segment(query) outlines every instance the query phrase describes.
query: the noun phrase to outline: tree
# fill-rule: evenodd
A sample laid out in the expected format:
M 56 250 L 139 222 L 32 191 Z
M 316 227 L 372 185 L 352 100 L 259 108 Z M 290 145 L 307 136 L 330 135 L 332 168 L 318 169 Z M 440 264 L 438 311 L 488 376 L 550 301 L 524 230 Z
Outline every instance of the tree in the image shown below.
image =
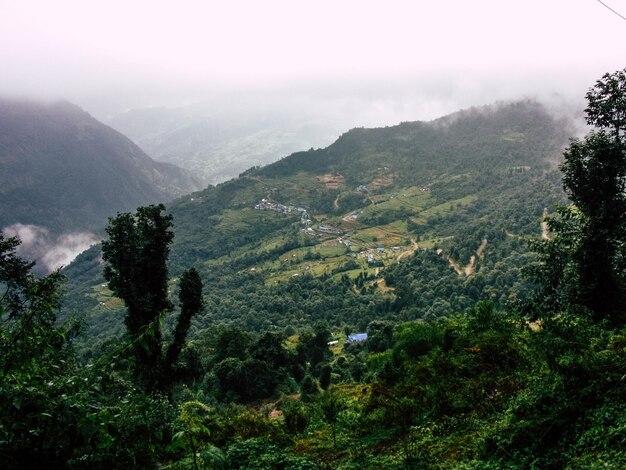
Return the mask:
M 257 399 L 270 397 L 275 390 L 277 383 L 277 377 L 275 371 L 266 363 L 257 359 L 249 358 L 243 360 L 233 357 L 229 357 L 214 366 L 213 371 L 218 380 L 222 397 L 226 399 L 233 399 L 248 402 Z
M 575 141 L 565 153 L 565 161 L 562 166 L 565 187 L 571 199 L 580 213 L 579 221 L 580 237 L 573 254 L 576 265 L 577 286 L 577 302 L 590 309 L 597 320 L 619 314 L 623 303 L 623 274 L 619 268 L 625 231 L 624 216 L 626 212 L 625 182 L 626 172 L 626 154 L 619 138 L 603 131 L 590 134 L 583 142 Z
M 62 347 L 64 334 L 61 329 L 55 329 L 56 315 L 60 307 L 62 277 L 58 270 L 43 278 L 37 278 L 30 272 L 35 262 L 27 262 L 16 255 L 15 251 L 21 242 L 16 237 L 4 238 L 0 232 L 0 318 L 1 322 L 0 361 L 2 373 L 7 374 L 9 370 L 47 350 L 51 341 L 59 340 L 58 347 Z
M 172 231 L 172 216 L 163 214 L 165 207 L 160 204 L 137 208 L 136 214 L 122 213 L 111 219 L 106 229 L 109 239 L 102 242 L 102 255 L 105 262 L 104 275 L 110 289 L 123 300 L 127 308 L 125 322 L 133 347 L 135 358 L 135 374 L 139 383 L 148 389 L 162 389 L 166 387 L 165 378 L 171 375 L 169 370 L 179 356 L 193 315 L 202 308 L 202 285 L 198 273 L 193 269 L 182 274 L 180 296 L 181 310 L 173 342 L 163 358 L 163 342 L 160 323 L 162 315 L 174 307 L 168 297 L 168 277 L 167 260 L 174 235 Z
M 626 113 L 626 71 L 619 71 L 612 74 L 605 74 L 587 94 L 588 106 L 586 110 L 588 123 L 597 128 L 582 140 L 574 139 L 564 153 L 564 161 L 561 166 L 564 188 L 575 206 L 559 209 L 559 217 L 548 221 L 553 238 L 537 245 L 543 267 L 536 271 L 542 282 L 544 295 L 556 309 L 588 309 L 596 321 L 606 319 L 614 323 L 622 323 L 624 319 L 626 253 L 624 243 L 626 232 L 626 151 L 622 136 Z
M 303 379 L 300 384 L 301 392 L 301 397 L 302 401 L 306 402 L 311 400 L 313 396 L 319 394 L 318 384 L 314 378 L 308 373 Z
M 327 364 L 322 367 L 320 375 L 320 385 L 323 390 L 327 390 L 329 388 L 332 378 L 332 367 L 329 365 L 331 364 Z
M 292 365 L 293 361 L 290 354 L 283 345 L 283 339 L 281 335 L 276 333 L 266 332 L 250 347 L 249 353 L 252 358 L 257 359 L 266 363 L 276 371 L 278 371 L 282 368 L 286 368 Z
M 182 449 L 191 454 L 193 467 L 198 470 L 201 468 L 221 468 L 224 464 L 224 455 L 220 450 L 209 442 L 211 435 L 210 426 L 211 422 L 210 409 L 202 403 L 197 401 L 189 401 L 183 403 L 180 407 L 180 414 L 174 425 L 180 430 L 173 436 L 173 447 Z
M 251 341 L 250 335 L 235 328 L 228 328 L 219 335 L 215 348 L 216 352 L 214 359 L 216 363 L 228 358 L 236 358 L 241 360 L 245 360 L 247 356 L 247 351 Z
M 329 348 L 328 343 L 331 337 L 331 333 L 326 324 L 322 323 L 317 323 L 314 327 L 314 333 L 306 332 L 301 335 L 296 349 L 296 353 L 298 357 L 298 361 L 302 364 L 309 362 L 312 370 L 315 374 L 319 373 L 320 366 L 328 361 L 332 357 L 332 353 Z
M 385 320 L 372 320 L 367 327 L 367 339 L 366 346 L 367 350 L 374 353 L 378 352 L 382 352 L 388 349 L 392 346 L 392 342 L 393 330 L 395 325 L 393 322 Z
M 586 95 L 588 105 L 585 111 L 587 115 L 587 123 L 602 129 L 611 129 L 611 133 L 618 137 L 622 132 L 624 124 L 626 124 L 626 69 L 611 74 L 607 73 L 590 89 Z

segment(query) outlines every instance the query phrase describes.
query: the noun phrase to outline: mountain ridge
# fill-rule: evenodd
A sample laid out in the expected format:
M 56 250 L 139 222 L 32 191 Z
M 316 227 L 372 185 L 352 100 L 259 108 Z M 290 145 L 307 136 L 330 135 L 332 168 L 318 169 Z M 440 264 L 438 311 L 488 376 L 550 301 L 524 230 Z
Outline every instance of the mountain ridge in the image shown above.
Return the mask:
M 56 233 L 78 230 L 94 230 L 102 227 L 107 217 L 121 211 L 133 209 L 139 205 L 158 201 L 163 202 L 200 188 L 199 182 L 188 172 L 170 164 L 154 161 L 130 140 L 118 132 L 94 119 L 89 113 L 66 101 L 48 103 L 2 98 L 0 104 L 0 192 L 4 202 L 0 207 L 0 228 L 16 223 L 43 226 Z

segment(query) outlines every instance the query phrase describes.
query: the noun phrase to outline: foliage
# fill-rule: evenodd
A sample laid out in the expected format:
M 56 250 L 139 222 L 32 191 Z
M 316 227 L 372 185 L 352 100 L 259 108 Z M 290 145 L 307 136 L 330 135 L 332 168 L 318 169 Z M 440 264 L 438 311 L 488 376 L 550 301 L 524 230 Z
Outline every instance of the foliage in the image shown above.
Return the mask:
M 102 257 L 105 262 L 104 275 L 110 289 L 123 300 L 127 308 L 125 323 L 133 344 L 137 363 L 136 372 L 139 382 L 149 389 L 158 388 L 161 374 L 162 336 L 159 323 L 162 314 L 173 307 L 168 296 L 168 278 L 166 262 L 174 235 L 170 229 L 172 217 L 163 215 L 164 205 L 140 207 L 135 214 L 125 213 L 111 219 L 107 231 L 109 239 L 102 242 Z
M 563 200 L 559 179 L 543 158 L 563 144 L 561 128 L 529 103 L 469 111 L 450 119 L 374 130 L 352 130 L 327 149 L 301 153 L 175 203 L 171 212 L 178 218 L 176 242 L 169 237 L 170 219 L 157 207 L 146 212 L 146 233 L 160 225 L 158 256 L 148 256 L 139 216 L 123 215 L 110 229 L 120 242 L 113 248 L 104 244 L 105 260 L 118 255 L 119 270 L 108 272 L 112 286 L 167 337 L 168 326 L 173 326 L 169 348 L 159 336 L 157 363 L 180 365 L 184 357 L 189 374 L 179 374 L 166 395 L 135 386 L 140 341 L 105 344 L 103 337 L 77 362 L 71 343 L 51 341 L 61 326 L 41 321 L 42 335 L 33 335 L 32 352 L 10 347 L 12 375 L 3 375 L 2 392 L 12 406 L 2 410 L 2 451 L 20 465 L 31 446 L 33 458 L 71 467 L 258 468 L 575 468 L 624 466 L 626 332 L 618 321 L 604 322 L 592 310 L 588 288 L 598 291 L 604 276 L 590 254 L 600 246 L 616 282 L 606 287 L 621 290 L 620 197 L 618 153 L 621 127 L 599 130 L 583 142 L 573 142 L 566 154 L 563 179 L 577 208 L 563 206 L 549 223 L 551 238 L 534 244 L 538 254 L 529 253 L 526 240 L 539 238 L 541 214 Z M 275 200 L 306 206 L 311 216 L 351 232 L 340 244 L 335 235 L 322 242 L 305 229 L 311 224 L 294 215 L 251 209 L 268 191 Z M 71 291 L 119 304 L 91 275 L 99 266 L 95 249 L 67 272 L 95 288 Z M 174 281 L 157 268 L 153 287 L 121 281 L 121 272 L 130 266 L 129 275 L 150 276 L 141 258 L 164 267 L 171 240 Z M 532 311 L 523 310 L 532 286 L 520 273 L 535 258 L 539 263 L 530 268 L 539 283 Z M 363 257 L 384 246 L 384 269 L 371 269 Z M 21 288 L 27 266 L 19 263 L 3 285 Z M 169 288 L 178 283 L 181 315 L 170 314 Z M 343 344 L 343 332 L 369 332 L 364 344 Z M 590 233 L 605 233 L 604 245 L 589 246 Z M 324 186 L 318 172 L 335 177 L 337 189 Z M 2 329 L 3 344 L 21 346 L 21 339 L 11 344 L 12 329 Z M 116 314 L 99 310 L 103 324 Z M 362 221 L 387 222 L 391 224 L 365 227 Z M 8 294 L 2 310 L 6 318 L 12 294 Z M 527 312 L 542 320 L 528 324 Z M 174 380 L 161 372 L 160 384 Z M 200 274 L 209 288 L 203 296 Z M 19 329 L 17 318 L 5 324 Z M 348 207 L 364 211 L 341 213 Z
M 374 320 L 368 324 L 367 329 L 368 338 L 365 345 L 368 351 L 375 353 L 384 351 L 390 348 L 392 340 L 394 326 L 393 322 L 381 320 Z
M 308 365 L 314 373 L 320 373 L 323 364 L 329 360 L 332 354 L 328 346 L 331 334 L 327 326 L 322 323 L 317 323 L 314 328 L 314 332 L 305 332 L 300 336 L 296 351 L 298 362 L 303 365 Z
M 340 413 L 346 406 L 342 399 L 336 395 L 332 389 L 329 389 L 322 394 L 319 403 L 322 412 L 325 420 L 330 426 L 332 431 L 333 447 L 337 447 L 336 435 L 338 419 Z
M 0 343 L 1 352 L 0 395 L 5 406 L 0 407 L 0 452 L 6 468 L 107 468 L 113 462 L 122 467 L 152 467 L 168 437 L 172 416 L 169 401 L 161 396 L 149 396 L 135 389 L 126 377 L 125 345 L 110 352 L 102 352 L 97 363 L 81 365 L 76 359 L 71 340 L 77 332 L 77 326 L 56 324 L 55 319 L 60 297 L 61 277 L 57 272 L 39 280 L 30 271 L 32 264 L 22 260 L 13 253 L 20 241 L 0 237 L 0 285 L 2 289 Z
M 590 89 L 586 95 L 588 105 L 585 111 L 587 118 L 587 123 L 603 129 L 609 129 L 615 135 L 619 136 L 626 121 L 626 69 L 617 71 L 613 73 L 605 73 L 601 79 L 596 82 L 595 86 Z
M 77 325 L 57 325 L 56 321 L 61 295 L 60 289 L 62 277 L 57 270 L 45 278 L 38 278 L 30 272 L 34 264 L 23 260 L 14 253 L 20 242 L 17 238 L 4 238 L 0 233 L 0 397 L 3 405 L 0 409 L 0 453 L 7 466 L 17 468 L 23 465 L 38 465 L 48 462 L 54 465 L 65 458 L 70 451 L 68 437 L 54 438 L 54 433 L 62 434 L 67 416 L 59 417 L 59 409 L 66 406 L 60 398 L 61 394 L 73 391 L 75 365 L 69 341 L 77 334 Z
M 125 323 L 132 343 L 136 361 L 135 372 L 138 382 L 148 390 L 167 389 L 172 367 L 180 355 L 191 321 L 191 317 L 203 308 L 202 285 L 198 272 L 192 268 L 181 275 L 180 293 L 181 309 L 174 335 L 174 339 L 163 358 L 161 323 L 162 315 L 174 307 L 168 297 L 168 277 L 167 260 L 174 235 L 172 231 L 172 216 L 161 214 L 166 209 L 162 204 L 138 208 L 136 214 L 124 213 L 111 219 L 106 230 L 110 238 L 102 242 L 102 257 L 105 262 L 104 275 L 112 292 L 123 300 L 127 308 Z
M 66 464 L 70 468 L 89 468 L 102 469 L 109 468 L 113 465 L 125 468 L 150 468 L 155 466 L 157 461 L 167 458 L 166 447 L 171 438 L 171 424 L 175 418 L 174 408 L 164 395 L 148 395 L 134 388 L 129 381 L 125 380 L 117 383 L 109 383 L 106 387 L 118 387 L 118 390 L 107 389 L 95 390 L 90 397 L 82 397 L 85 401 L 75 410 L 80 418 L 78 425 L 78 437 L 72 444 L 72 455 Z
M 246 402 L 259 398 L 265 398 L 271 396 L 278 384 L 278 378 L 273 369 L 265 362 L 256 359 L 250 358 L 242 360 L 235 358 L 227 358 L 216 365 L 214 371 L 219 381 L 220 389 L 224 398 L 238 400 Z
M 607 320 L 619 325 L 624 323 L 625 290 L 624 263 L 625 255 L 623 242 L 626 231 L 623 215 L 626 210 L 626 147 L 621 134 L 626 96 L 625 75 L 622 70 L 612 74 L 606 74 L 588 93 L 587 121 L 598 128 L 582 140 L 574 140 L 564 154 L 564 161 L 562 165 L 564 187 L 576 209 L 560 210 L 561 219 L 549 224 L 555 238 L 538 247 L 542 256 L 541 261 L 547 272 L 539 276 L 549 291 L 549 297 L 554 307 L 562 309 L 589 309 L 596 321 Z
M 308 373 L 303 379 L 301 383 L 301 392 L 303 401 L 310 401 L 315 395 L 319 394 L 319 390 L 317 381 L 310 375 Z
M 180 407 L 180 413 L 175 424 L 175 428 L 181 429 L 173 435 L 172 448 L 179 448 L 191 454 L 191 460 L 195 469 L 218 468 L 225 468 L 225 459 L 223 453 L 216 447 L 210 443 L 211 431 L 209 427 L 211 423 L 209 417 L 210 411 L 209 407 L 198 401 L 184 402 Z
M 202 296 L 203 285 L 198 273 L 193 267 L 182 275 L 180 279 L 180 287 L 179 298 L 181 306 L 181 310 L 174 334 L 174 338 L 167 350 L 165 360 L 165 368 L 170 370 L 182 350 L 191 322 L 192 317 L 203 309 L 204 303 Z
M 288 434 L 295 438 L 299 434 L 303 433 L 306 429 L 309 423 L 309 413 L 304 405 L 300 401 L 294 400 L 289 400 L 283 405 L 282 410 L 283 411 L 285 428 Z
M 235 469 L 258 470 L 274 469 L 279 470 L 285 469 L 304 470 L 315 470 L 319 467 L 305 458 L 287 455 L 280 449 L 266 440 L 256 438 L 234 442 L 228 449 L 227 455 L 229 468 Z

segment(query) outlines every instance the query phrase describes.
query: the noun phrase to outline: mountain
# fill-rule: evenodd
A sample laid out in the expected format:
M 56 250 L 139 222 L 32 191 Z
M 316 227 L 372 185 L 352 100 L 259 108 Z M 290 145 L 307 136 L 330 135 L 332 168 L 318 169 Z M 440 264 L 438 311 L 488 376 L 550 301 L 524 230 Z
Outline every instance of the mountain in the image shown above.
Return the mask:
M 175 234 L 169 266 L 174 277 L 192 265 L 204 276 L 207 312 L 194 320 L 193 335 L 223 324 L 248 330 L 299 329 L 323 320 L 334 329 L 346 325 L 362 332 L 373 319 L 407 320 L 438 317 L 462 311 L 480 299 L 490 299 L 497 305 L 522 302 L 531 288 L 521 275 L 521 267 L 530 261 L 527 240 L 541 238 L 543 213 L 566 201 L 556 165 L 572 131 L 568 122 L 553 118 L 540 104 L 527 101 L 470 109 L 430 122 L 407 122 L 396 126 L 373 129 L 352 129 L 327 148 L 295 153 L 269 166 L 247 170 L 238 178 L 179 199 L 168 207 L 174 218 Z M 92 248 L 67 269 L 69 294 L 66 309 L 89 313 L 92 334 L 121 329 L 117 314 L 122 306 L 103 285 L 98 247 Z
M 67 102 L 49 104 L 1 99 L 0 107 L 0 228 L 15 224 L 32 224 L 45 227 L 54 233 L 101 228 L 108 217 L 119 211 L 129 210 L 150 202 L 165 201 L 200 188 L 199 181 L 188 172 L 171 164 L 154 161 L 125 136 L 101 123 L 80 108 Z
M 221 103 L 203 103 L 172 108 L 156 107 L 129 110 L 107 119 L 107 123 L 129 137 L 154 158 L 172 163 L 192 171 L 207 183 L 216 184 L 235 177 L 243 171 L 253 166 L 269 164 L 294 151 L 330 143 L 345 127 L 332 119 L 321 119 L 311 112 L 307 103 L 295 110 L 279 106 L 274 103 L 243 102 L 234 97 L 227 106 Z

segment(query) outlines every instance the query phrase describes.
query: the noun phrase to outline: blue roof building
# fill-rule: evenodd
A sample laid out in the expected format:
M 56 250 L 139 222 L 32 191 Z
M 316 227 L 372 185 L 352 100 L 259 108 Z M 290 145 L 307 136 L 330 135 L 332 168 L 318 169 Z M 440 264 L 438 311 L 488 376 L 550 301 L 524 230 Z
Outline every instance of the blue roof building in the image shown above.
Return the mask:
M 346 342 L 353 343 L 363 342 L 368 339 L 366 338 L 368 337 L 367 333 L 360 333 L 356 334 L 353 334 L 348 336 L 348 341 Z

